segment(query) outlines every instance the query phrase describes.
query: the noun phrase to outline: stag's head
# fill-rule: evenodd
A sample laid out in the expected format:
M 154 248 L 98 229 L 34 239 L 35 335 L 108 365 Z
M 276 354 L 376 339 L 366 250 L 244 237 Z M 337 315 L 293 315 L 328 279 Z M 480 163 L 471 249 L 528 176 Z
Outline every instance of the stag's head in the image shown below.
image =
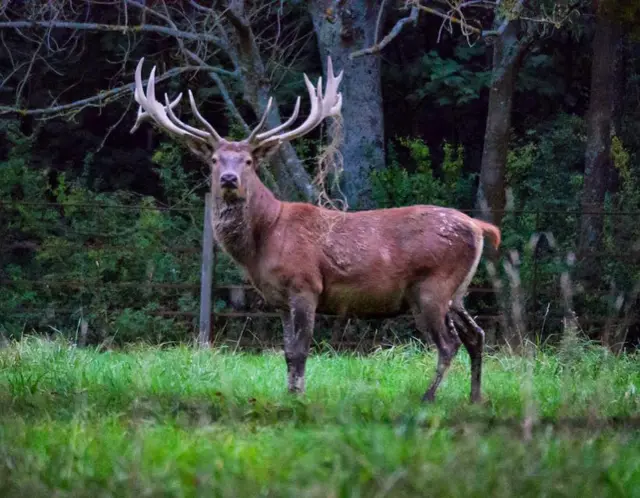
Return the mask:
M 265 157 L 273 153 L 283 143 L 305 135 L 314 129 L 327 117 L 340 115 L 343 96 L 337 90 L 343 74 L 334 75 L 331 59 L 328 57 L 327 72 L 327 84 L 323 94 L 321 77 L 318 81 L 316 89 L 305 73 L 304 77 L 310 100 L 311 109 L 308 117 L 301 125 L 294 129 L 286 131 L 297 118 L 300 108 L 300 96 L 297 99 L 293 114 L 287 121 L 270 130 L 261 132 L 274 101 L 270 98 L 264 113 L 258 124 L 245 139 L 238 141 L 224 140 L 201 114 L 197 108 L 191 89 L 188 93 L 192 112 L 203 128 L 197 128 L 185 123 L 177 118 L 173 110 L 182 99 L 182 92 L 172 101 L 164 94 L 164 104 L 156 100 L 155 85 L 155 65 L 151 71 L 145 95 L 141 76 L 144 57 L 138 63 L 135 74 L 135 100 L 140 105 L 136 122 L 130 131 L 134 133 L 143 121 L 151 121 L 164 131 L 185 143 L 190 151 L 210 166 L 212 189 L 217 196 L 228 201 L 233 200 L 244 199 L 246 192 L 245 188 L 251 177 L 255 176 L 259 162 Z

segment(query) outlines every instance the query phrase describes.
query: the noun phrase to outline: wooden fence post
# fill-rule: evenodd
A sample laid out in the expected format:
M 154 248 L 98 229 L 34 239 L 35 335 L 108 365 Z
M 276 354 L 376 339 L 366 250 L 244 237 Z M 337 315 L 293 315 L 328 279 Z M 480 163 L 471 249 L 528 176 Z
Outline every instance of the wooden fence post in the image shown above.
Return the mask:
M 213 246 L 213 264 L 212 287 L 212 295 L 215 299 L 215 294 L 217 282 L 217 277 L 216 270 L 217 266 L 218 250 L 218 246 L 214 241 Z M 211 318 L 211 326 L 210 337 L 212 346 L 215 341 L 216 336 L 215 332 L 216 322 L 216 317 L 215 302 L 212 309 Z
M 201 283 L 200 306 L 200 317 L 198 343 L 199 347 L 208 347 L 210 343 L 211 323 L 212 289 L 213 255 L 213 237 L 212 216 L 213 202 L 211 193 L 205 194 L 205 205 L 202 244 Z

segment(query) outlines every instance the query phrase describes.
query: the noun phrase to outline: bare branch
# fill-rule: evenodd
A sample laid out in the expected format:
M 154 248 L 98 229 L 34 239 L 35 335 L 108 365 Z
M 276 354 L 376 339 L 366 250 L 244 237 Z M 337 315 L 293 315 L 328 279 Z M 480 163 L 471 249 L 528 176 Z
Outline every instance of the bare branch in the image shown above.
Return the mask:
M 458 24 L 466 27 L 470 30 L 478 34 L 482 34 L 484 32 L 482 30 L 473 26 L 468 26 L 466 21 L 457 18 L 453 16 L 438 10 L 418 4 L 416 5 L 420 10 L 436 16 L 440 17 L 446 21 Z
M 216 71 L 210 71 L 208 74 L 211 79 L 217 84 L 223 99 L 235 117 L 239 122 L 245 131 L 249 133 L 250 128 L 241 115 L 231 97 L 224 83 Z M 204 61 L 196 54 L 188 50 L 185 50 L 186 55 L 192 59 L 195 62 L 199 64 L 204 64 Z
M 163 34 L 181 39 L 197 40 L 195 41 L 203 40 L 218 44 L 222 41 L 218 37 L 205 33 L 199 33 L 187 32 L 163 26 L 149 24 L 127 25 L 116 25 L 96 23 L 64 21 L 38 21 L 20 20 L 18 21 L 0 21 L 0 29 L 11 28 L 15 29 L 26 28 L 56 28 L 80 30 L 95 31 L 108 31 L 124 33 L 153 32 Z
M 190 0 L 190 5 L 191 5 L 196 9 L 202 12 L 206 12 L 209 13 L 211 12 L 211 8 L 203 6 L 198 3 L 194 0 Z
M 124 0 L 125 5 L 130 5 L 142 10 L 148 13 L 153 16 L 155 16 L 168 23 L 173 29 L 177 29 L 177 27 L 170 17 L 162 14 L 154 9 L 150 8 L 145 5 L 134 0 Z
M 252 30 L 250 24 L 244 13 L 244 2 L 241 0 L 230 0 L 228 5 L 222 14 L 223 16 L 227 18 L 237 31 L 246 35 Z
M 417 6 L 413 6 L 411 9 L 410 15 L 399 20 L 390 31 L 380 42 L 375 44 L 371 47 L 356 51 L 350 54 L 348 58 L 352 59 L 365 55 L 368 55 L 378 53 L 387 45 L 401 33 L 406 24 L 411 23 L 415 24 L 418 18 L 419 12 Z M 384 1 L 381 7 L 381 9 L 384 8 Z M 381 14 L 380 13 L 379 18 L 380 20 Z
M 115 123 L 108 127 L 107 131 L 98 147 L 96 148 L 95 153 L 99 153 L 103 148 L 106 142 L 111 134 L 120 124 L 128 114 L 132 104 L 134 100 L 130 98 L 129 102 L 119 118 Z
M 41 40 L 37 47 L 34 51 L 30 61 L 27 68 L 26 75 L 20 82 L 16 90 L 16 103 L 20 102 L 19 101 L 24 87 L 27 82 L 32 71 L 36 60 L 40 57 L 39 53 L 43 45 L 43 40 Z
M 135 87 L 135 82 L 106 91 L 100 93 L 96 95 L 69 103 L 45 108 L 31 109 L 22 109 L 17 107 L 7 106 L 0 106 L 0 115 L 4 114 L 15 113 L 22 115 L 47 115 L 52 114 L 59 115 L 72 110 L 76 112 L 86 107 L 100 107 L 107 103 L 120 98 L 125 94 L 133 91 Z M 182 73 L 192 71 L 198 71 L 206 69 L 200 66 L 188 66 L 173 69 L 156 78 L 156 81 L 162 81 Z M 147 84 L 148 80 L 143 83 Z
M 210 72 L 209 75 L 216 83 L 223 99 L 227 106 L 240 124 L 245 132 L 250 133 L 250 128 L 244 119 L 235 105 L 233 100 L 230 95 L 224 83 L 217 73 L 213 72 Z
M 407 0 L 404 8 L 412 7 L 410 15 L 399 20 L 388 34 L 381 41 L 377 42 L 378 28 L 373 46 L 350 53 L 351 58 L 378 53 L 400 33 L 407 23 L 411 22 L 416 23 L 420 11 L 443 19 L 438 35 L 438 41 L 444 29 L 452 34 L 454 23 L 459 26 L 463 35 L 469 41 L 472 35 L 482 38 L 501 36 L 512 21 L 519 19 L 530 23 L 556 27 L 557 28 L 571 20 L 571 16 L 575 13 L 575 7 L 564 7 L 560 5 L 555 5 L 550 15 L 542 8 L 542 16 L 524 16 L 525 4 L 524 0 L 518 0 L 504 14 L 497 11 L 501 3 L 500 0 L 432 0 L 437 6 L 428 6 L 423 4 L 422 0 Z M 500 24 L 494 29 L 484 29 L 480 26 L 473 25 L 471 20 L 467 19 L 469 9 L 484 9 L 493 10 L 496 16 L 500 16 L 495 20 Z M 378 25 L 380 24 L 386 0 L 382 0 L 378 17 Z
M 512 18 L 518 16 L 524 7 L 524 0 L 518 0 L 511 13 L 511 16 L 505 16 L 501 24 L 497 30 L 486 31 L 482 32 L 482 36 L 486 37 L 491 36 L 501 36 L 506 29 L 509 23 L 513 20 Z
M 379 40 L 381 23 L 384 16 L 384 11 L 387 0 L 382 0 L 379 10 L 376 22 L 376 24 L 374 32 L 374 45 L 377 45 Z
M 47 106 L 33 101 L 33 108 L 22 98 L 20 102 L 6 101 L 0 107 L 0 114 L 31 115 L 41 119 L 63 116 L 71 117 L 87 107 L 100 108 L 110 102 L 129 97 L 135 85 L 121 79 L 129 73 L 131 55 L 147 34 L 154 33 L 167 39 L 158 49 L 163 59 L 181 60 L 180 68 L 165 72 L 158 80 L 162 80 L 181 73 L 203 71 L 217 87 L 226 109 L 244 130 L 250 130 L 237 107 L 238 89 L 256 114 L 263 112 L 266 97 L 284 72 L 282 68 L 291 65 L 299 52 L 301 43 L 313 36 L 313 29 L 306 33 L 298 22 L 289 26 L 288 5 L 282 0 L 260 0 L 253 2 L 242 0 L 189 0 L 185 2 L 173 2 L 169 0 L 49 0 L 45 2 L 4 2 L 0 0 L 0 46 L 12 48 L 7 57 L 7 71 L 0 77 L 1 91 L 11 88 L 12 94 L 5 92 L 3 96 L 15 96 L 18 83 L 26 89 L 32 87 L 34 99 L 47 94 L 46 77 L 53 71 L 75 82 L 82 82 L 82 70 L 76 75 L 62 73 L 76 64 L 76 58 L 84 53 L 90 32 L 110 32 L 124 37 L 109 53 L 107 64 L 117 66 L 100 86 L 106 90 L 83 99 L 71 95 L 66 90 L 58 95 L 49 95 Z M 291 146 L 287 144 L 280 150 L 279 157 L 284 161 L 277 171 L 280 185 L 309 197 L 313 191 L 308 174 Z M 10 30 L 25 41 L 8 45 L 1 35 Z M 279 110 L 275 108 L 269 116 L 270 126 L 278 126 L 280 119 Z M 103 22 L 94 6 L 113 12 Z M 229 77 L 241 84 L 231 87 Z M 274 67 L 279 67 L 279 74 L 270 74 Z M 38 45 L 37 59 L 33 63 L 34 51 Z

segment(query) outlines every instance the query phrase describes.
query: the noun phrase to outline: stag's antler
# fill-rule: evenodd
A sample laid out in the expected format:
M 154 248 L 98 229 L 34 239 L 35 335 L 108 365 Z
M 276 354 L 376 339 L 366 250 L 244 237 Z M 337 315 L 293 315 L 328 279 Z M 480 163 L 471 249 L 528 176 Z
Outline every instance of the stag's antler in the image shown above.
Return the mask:
M 328 56 L 327 71 L 328 80 L 323 96 L 322 87 L 322 77 L 318 78 L 317 91 L 305 73 L 304 77 L 311 103 L 310 115 L 298 128 L 280 134 L 297 119 L 301 100 L 298 96 L 292 116 L 283 124 L 262 133 L 258 133 L 265 123 L 273 102 L 271 97 L 268 102 L 267 107 L 259 123 L 243 142 L 250 145 L 255 149 L 269 145 L 286 141 L 305 135 L 314 129 L 328 116 L 337 116 L 341 113 L 342 95 L 337 90 L 343 76 L 343 70 L 336 76 L 333 71 L 332 60 Z M 197 108 L 191 90 L 188 91 L 192 111 L 199 121 L 203 124 L 207 131 L 200 130 L 183 122 L 176 117 L 173 111 L 182 98 L 182 92 L 171 102 L 165 93 L 165 106 L 156 100 L 155 91 L 155 66 L 153 67 L 148 81 L 146 96 L 143 88 L 141 74 L 144 57 L 138 63 L 135 73 L 135 100 L 140 106 L 135 124 L 131 129 L 131 133 L 135 132 L 142 122 L 151 120 L 161 128 L 178 137 L 194 139 L 197 143 L 209 145 L 215 149 L 223 140 L 210 123 L 204 119 Z
M 144 58 L 140 59 L 135 72 L 135 88 L 134 95 L 136 102 L 140 105 L 136 121 L 130 132 L 135 132 L 142 122 L 151 120 L 163 129 L 181 138 L 188 137 L 194 139 L 199 143 L 205 143 L 215 148 L 222 140 L 220 136 L 209 122 L 205 120 L 198 110 L 191 90 L 189 90 L 189 96 L 192 112 L 205 127 L 208 131 L 202 131 L 183 122 L 176 117 L 173 111 L 182 98 L 181 92 L 172 103 L 165 92 L 165 106 L 155 99 L 155 76 L 156 66 L 153 67 L 148 81 L 146 96 L 143 89 L 141 75 Z
M 314 129 L 326 118 L 330 116 L 337 116 L 341 113 L 342 95 L 337 90 L 343 76 L 343 70 L 336 77 L 334 73 L 331 58 L 327 59 L 327 84 L 323 97 L 322 86 L 322 77 L 318 78 L 317 91 L 305 73 L 304 75 L 305 83 L 308 91 L 311 103 L 310 113 L 306 120 L 297 128 L 284 133 L 277 134 L 293 123 L 298 115 L 300 107 L 300 96 L 297 99 L 293 114 L 286 122 L 272 129 L 262 133 L 258 133 L 264 124 L 272 104 L 272 98 L 268 102 L 267 107 L 259 123 L 244 142 L 250 144 L 255 148 L 263 147 L 275 143 L 287 141 L 305 135 Z

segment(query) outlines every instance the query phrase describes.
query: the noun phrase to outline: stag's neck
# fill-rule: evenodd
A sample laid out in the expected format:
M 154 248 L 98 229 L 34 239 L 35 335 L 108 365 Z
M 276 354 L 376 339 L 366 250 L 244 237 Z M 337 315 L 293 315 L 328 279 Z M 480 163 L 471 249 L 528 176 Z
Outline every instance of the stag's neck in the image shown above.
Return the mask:
M 214 194 L 214 202 L 213 225 L 215 237 L 225 251 L 239 264 L 251 273 L 257 264 L 256 259 L 262 242 L 279 217 L 282 204 L 262 183 L 257 176 L 247 181 L 245 200 L 240 201 L 228 202 Z

